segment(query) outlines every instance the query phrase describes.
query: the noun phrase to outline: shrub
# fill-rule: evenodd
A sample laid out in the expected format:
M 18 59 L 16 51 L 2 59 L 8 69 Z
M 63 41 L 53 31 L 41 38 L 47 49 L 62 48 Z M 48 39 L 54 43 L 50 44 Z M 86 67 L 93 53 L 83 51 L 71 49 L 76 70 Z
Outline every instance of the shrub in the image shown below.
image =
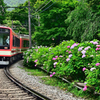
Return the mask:
M 42 67 L 48 71 L 48 72 L 52 72 L 52 74 L 50 74 L 50 77 L 54 76 L 52 75 L 59 76 L 69 79 L 70 77 L 70 79 L 75 81 L 76 80 L 86 82 L 87 84 L 84 88 L 83 90 L 85 91 L 87 89 L 87 85 L 88 87 L 92 87 L 95 86 L 95 91 L 99 92 L 98 91 L 100 90 L 99 87 L 100 83 L 99 85 L 100 79 L 99 81 L 100 75 L 100 62 L 99 64 L 100 58 L 100 47 L 99 42 L 98 40 L 88 41 L 81 43 L 76 43 L 72 40 L 68 41 L 64 41 L 60 44 L 55 47 L 50 47 L 38 46 L 34 47 L 29 50 L 25 52 L 24 59 L 24 64 L 28 66 L 34 67 L 39 66 L 37 67 Z M 27 61 L 28 58 L 28 63 Z M 31 55 L 31 59 L 30 57 Z

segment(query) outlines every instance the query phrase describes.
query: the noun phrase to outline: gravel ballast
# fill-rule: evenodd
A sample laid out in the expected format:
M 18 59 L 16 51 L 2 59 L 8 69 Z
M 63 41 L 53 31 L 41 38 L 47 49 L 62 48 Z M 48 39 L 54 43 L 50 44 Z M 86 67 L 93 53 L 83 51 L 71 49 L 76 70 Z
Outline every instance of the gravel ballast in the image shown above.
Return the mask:
M 20 67 L 24 67 L 23 64 L 23 60 L 20 61 L 16 63 L 11 66 L 10 71 L 12 74 L 13 75 L 19 80 L 26 85 L 31 88 L 38 92 L 39 92 L 48 97 L 52 99 L 50 100 L 85 100 L 85 99 L 74 97 L 73 94 L 68 92 L 67 94 L 66 91 L 61 90 L 58 88 L 54 86 L 51 86 L 43 84 L 41 79 L 37 76 L 28 75 L 28 72 L 24 72 L 26 71 L 23 69 L 18 68 Z

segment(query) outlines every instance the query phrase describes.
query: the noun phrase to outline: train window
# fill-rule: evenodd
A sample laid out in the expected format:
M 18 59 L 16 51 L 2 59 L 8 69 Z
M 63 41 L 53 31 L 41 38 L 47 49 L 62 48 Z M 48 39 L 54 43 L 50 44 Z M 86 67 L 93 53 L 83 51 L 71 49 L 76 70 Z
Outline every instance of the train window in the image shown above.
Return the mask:
M 13 46 L 16 47 L 20 47 L 20 39 L 15 36 L 13 36 Z
M 5 28 L 0 28 L 0 33 L 10 33 L 10 30 Z
M 29 41 L 27 40 L 23 40 L 23 47 L 29 47 Z
M 0 33 L 0 46 L 6 46 L 4 45 L 9 46 L 9 44 L 10 38 L 9 33 Z
M 15 46 L 15 36 L 13 36 L 13 46 Z

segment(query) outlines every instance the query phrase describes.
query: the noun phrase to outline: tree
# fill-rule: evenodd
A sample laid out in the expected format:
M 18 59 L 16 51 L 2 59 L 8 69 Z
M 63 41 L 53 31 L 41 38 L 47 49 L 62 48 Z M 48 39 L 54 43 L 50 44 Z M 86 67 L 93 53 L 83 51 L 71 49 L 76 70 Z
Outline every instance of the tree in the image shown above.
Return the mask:
M 6 4 L 5 5 L 4 0 L 0 0 L 0 24 L 3 24 L 3 20 L 5 19 L 5 15 L 4 15 L 6 12 L 7 11 L 3 8 Z
M 97 13 L 93 13 L 91 9 L 86 2 L 82 1 L 80 1 L 78 6 L 70 13 L 69 14 L 68 18 L 65 20 L 66 24 L 67 25 L 68 25 L 67 31 L 66 33 L 68 37 L 70 34 L 71 38 L 71 39 L 76 40 L 74 41 L 81 42 L 91 40 L 96 38 L 97 39 L 98 39 L 98 35 L 97 34 L 99 33 L 100 27 L 100 17 L 97 16 Z
M 100 9 L 99 11 L 100 7 L 100 0 L 86 0 L 87 3 L 88 1 L 89 6 L 92 8 L 93 12 L 98 12 L 98 10 L 100 15 Z
M 50 2 L 44 9 L 48 7 L 49 5 L 53 4 L 49 9 L 41 13 L 39 13 L 40 19 L 40 26 L 36 26 L 35 29 L 35 33 L 33 35 L 33 39 L 35 39 L 35 41 L 36 41 L 38 45 L 46 45 L 50 46 L 52 44 L 56 45 L 60 43 L 60 41 L 65 40 L 63 39 L 67 39 L 66 34 L 66 25 L 64 21 L 67 17 L 67 13 L 70 11 L 74 10 L 75 6 L 77 2 L 78 1 L 72 0 L 73 1 L 67 0 L 69 1 L 63 0 L 59 0 L 58 2 L 54 3 L 55 1 Z M 40 5 L 40 0 L 39 1 L 39 2 L 37 1 L 36 3 Z M 38 8 L 40 6 L 34 5 Z

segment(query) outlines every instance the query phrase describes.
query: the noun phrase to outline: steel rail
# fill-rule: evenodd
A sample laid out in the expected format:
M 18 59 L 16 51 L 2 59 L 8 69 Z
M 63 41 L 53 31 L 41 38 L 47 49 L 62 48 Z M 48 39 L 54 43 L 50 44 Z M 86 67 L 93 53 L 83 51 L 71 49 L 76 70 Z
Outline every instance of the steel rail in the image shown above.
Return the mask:
M 4 72 L 7 77 L 13 82 L 17 85 L 22 89 L 26 91 L 34 97 L 38 98 L 36 99 L 39 100 L 51 100 L 51 99 L 45 96 L 30 88 L 26 86 L 20 82 L 15 78 L 12 76 L 9 70 L 9 66 L 8 66 L 4 68 Z

